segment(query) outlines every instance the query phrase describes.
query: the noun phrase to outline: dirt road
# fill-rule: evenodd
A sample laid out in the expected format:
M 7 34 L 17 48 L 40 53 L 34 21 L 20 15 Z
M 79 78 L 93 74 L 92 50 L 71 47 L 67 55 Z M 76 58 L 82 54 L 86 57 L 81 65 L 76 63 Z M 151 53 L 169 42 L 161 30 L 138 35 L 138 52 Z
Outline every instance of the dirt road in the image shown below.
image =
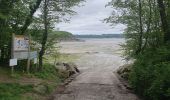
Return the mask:
M 119 45 L 117 45 L 124 41 L 123 40 L 115 39 L 101 39 L 103 40 L 97 39 L 91 39 L 93 40 L 88 40 L 85 42 L 68 42 L 60 44 L 64 47 L 60 50 L 64 53 L 77 54 L 81 55 L 80 60 L 79 58 L 76 62 L 78 66 L 81 71 L 81 73 L 73 82 L 69 84 L 63 94 L 55 94 L 55 96 L 54 100 L 139 100 L 136 95 L 135 95 L 127 90 L 126 89 L 119 80 L 113 72 L 117 70 L 119 66 L 123 65 L 125 63 L 120 56 L 121 51 Z

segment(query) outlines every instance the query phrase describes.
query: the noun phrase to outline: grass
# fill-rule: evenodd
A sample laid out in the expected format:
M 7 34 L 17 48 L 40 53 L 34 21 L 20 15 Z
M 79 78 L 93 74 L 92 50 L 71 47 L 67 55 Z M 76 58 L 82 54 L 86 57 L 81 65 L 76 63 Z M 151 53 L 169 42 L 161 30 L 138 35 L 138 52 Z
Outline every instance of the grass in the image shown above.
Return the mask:
M 33 86 L 31 85 L 21 85 L 17 83 L 0 83 L 0 100 L 21 100 L 22 94 L 29 92 L 32 92 L 33 90 Z
M 0 75 L 4 75 L 4 74 L 9 76 L 11 69 L 10 71 L 10 67 L 4 67 L 0 66 Z
M 60 56 L 58 60 L 61 61 L 68 62 L 72 62 L 78 59 L 79 57 L 80 56 L 73 54 L 75 55 L 71 54 L 60 54 Z
M 1 67 L 0 68 L 0 100 L 38 100 L 43 97 L 46 95 L 44 95 L 38 94 L 38 93 L 34 91 L 34 86 L 35 88 L 34 82 L 31 81 L 30 78 L 33 78 L 33 80 L 37 80 L 38 81 L 42 84 L 47 87 L 48 91 L 47 95 L 51 93 L 56 89 L 59 84 L 63 82 L 67 77 L 68 79 L 68 73 L 65 71 L 60 70 L 56 69 L 54 65 L 53 66 L 54 60 L 54 58 L 47 56 L 45 57 L 48 58 L 44 63 L 43 70 L 39 72 L 35 71 L 31 71 L 31 73 L 30 74 L 26 74 L 25 69 L 25 64 L 20 63 L 19 66 L 16 66 L 15 69 L 13 76 L 11 76 L 11 68 L 7 66 Z M 79 58 L 78 57 L 77 55 L 64 54 L 60 54 L 58 59 L 57 57 L 57 61 L 60 62 L 72 62 Z M 28 80 L 28 84 L 27 85 L 23 85 L 22 81 L 23 77 L 27 82 Z M 32 68 L 34 68 L 33 66 Z M 52 63 L 49 63 L 50 62 Z
M 60 74 L 59 70 L 54 67 L 56 66 L 49 64 L 46 63 L 46 65 L 45 63 L 42 71 L 33 73 L 34 76 L 41 79 L 46 80 L 52 80 L 59 83 L 62 82 L 60 81 L 65 79 L 61 79 L 65 76 L 62 77 Z
M 0 67 L 0 100 L 38 100 L 42 97 L 43 97 L 51 93 L 56 89 L 58 85 L 64 81 L 67 77 L 67 73 L 63 71 L 59 71 L 59 70 L 54 67 L 56 66 L 46 63 L 45 63 L 42 71 L 38 72 L 33 72 L 29 74 L 23 73 L 22 71 L 16 70 L 14 76 L 16 77 L 11 77 L 10 68 L 8 67 Z M 47 87 L 46 95 L 43 95 L 38 93 L 34 91 L 34 86 L 35 88 L 34 81 L 33 84 L 31 80 L 28 79 L 33 78 L 34 80 L 39 79 L 36 81 L 42 82 L 39 84 L 42 84 Z M 22 78 L 27 79 L 26 81 L 28 81 L 28 85 L 21 85 L 22 83 Z M 32 97 L 24 94 L 29 94 L 30 92 L 31 96 Z M 34 96 L 31 95 L 33 94 Z M 26 97 L 28 96 L 29 98 Z

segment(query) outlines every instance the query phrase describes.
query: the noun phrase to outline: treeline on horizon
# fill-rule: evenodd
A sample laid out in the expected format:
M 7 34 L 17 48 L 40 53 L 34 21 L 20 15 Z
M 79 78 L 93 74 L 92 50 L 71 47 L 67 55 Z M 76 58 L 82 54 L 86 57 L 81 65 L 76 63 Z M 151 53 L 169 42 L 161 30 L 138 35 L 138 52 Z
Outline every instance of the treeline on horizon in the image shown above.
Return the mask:
M 124 34 L 104 34 L 100 35 L 74 35 L 76 39 L 77 38 L 125 38 Z

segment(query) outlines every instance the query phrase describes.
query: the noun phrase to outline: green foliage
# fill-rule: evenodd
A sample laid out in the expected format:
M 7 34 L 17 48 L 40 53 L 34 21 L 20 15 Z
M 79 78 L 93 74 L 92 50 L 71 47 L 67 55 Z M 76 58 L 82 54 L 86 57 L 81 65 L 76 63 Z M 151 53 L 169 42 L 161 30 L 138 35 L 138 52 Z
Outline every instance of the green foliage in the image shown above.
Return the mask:
M 69 39 L 73 37 L 72 33 L 64 31 L 49 31 L 47 43 L 47 45 L 52 45 L 56 44 L 56 42 L 60 40 Z M 30 34 L 31 32 L 32 39 L 38 43 L 39 45 L 41 43 L 42 33 L 43 32 L 41 28 L 38 28 L 39 27 L 35 25 L 35 27 L 33 28 L 38 27 L 35 29 L 29 30 Z
M 12 33 L 19 34 L 20 34 L 20 30 L 23 25 L 24 25 L 26 18 L 29 14 L 30 9 L 29 6 L 36 1 L 30 0 L 0 0 L 0 49 L 2 52 L 0 56 L 0 61 L 4 62 L 8 62 L 9 58 L 11 57 L 10 53 L 11 49 L 11 39 Z
M 33 90 L 33 86 L 29 85 L 20 85 L 16 83 L 0 83 L 0 100 L 21 100 L 21 95 L 28 92 L 32 92 Z
M 155 70 L 152 70 L 155 72 L 153 72 L 155 80 L 152 82 L 151 87 L 149 87 L 148 92 L 149 96 L 154 100 L 159 100 L 163 99 L 166 100 L 170 99 L 170 96 L 168 95 L 170 92 L 169 93 L 170 86 L 170 82 L 169 78 L 170 80 L 170 74 L 169 76 L 170 70 L 170 62 L 165 62 L 155 65 Z
M 168 41 L 170 37 L 170 31 L 168 27 L 170 26 L 170 19 L 169 21 L 170 15 L 169 13 L 170 9 L 169 10 L 170 1 L 168 0 L 113 0 L 107 4 L 110 6 L 114 8 L 113 12 L 111 16 L 104 20 L 108 23 L 112 23 L 110 24 L 113 25 L 119 23 L 124 24 L 128 27 L 125 30 L 126 43 L 122 45 L 125 51 L 124 55 L 127 60 L 134 59 L 135 61 L 130 74 L 130 80 L 129 80 L 131 84 L 137 93 L 145 97 L 145 99 L 150 100 L 169 100 L 170 98 L 169 93 L 170 95 L 170 75 L 168 75 L 170 72 L 170 44 Z
M 38 50 L 41 46 L 43 50 L 43 51 L 39 53 L 42 59 L 43 53 L 47 53 L 44 51 L 47 49 L 55 48 L 54 45 L 56 42 L 58 38 L 67 38 L 71 37 L 71 34 L 67 32 L 59 31 L 61 32 L 53 32 L 54 30 L 55 24 L 60 22 L 62 21 L 66 22 L 70 20 L 70 19 L 69 15 L 73 15 L 77 13 L 71 9 L 74 6 L 78 6 L 80 2 L 85 0 L 65 0 L 64 2 L 59 0 L 0 0 L 0 52 L 1 50 L 0 59 L 0 64 L 8 63 L 8 62 L 11 57 L 11 39 L 12 33 L 14 33 L 18 35 L 22 34 L 31 34 L 33 37 L 32 45 L 31 49 L 36 50 L 34 49 Z M 21 100 L 21 95 L 28 92 L 32 92 L 32 86 L 26 86 L 13 83 L 5 84 L 7 83 L 0 83 L 0 100 Z M 32 77 L 37 77 L 42 79 L 46 81 L 48 80 L 51 81 L 58 83 L 62 81 L 66 78 L 67 78 L 67 72 L 63 71 L 60 71 L 53 66 L 49 64 L 45 64 L 43 69 L 41 71 L 33 73 Z M 25 67 L 23 63 L 21 63 L 22 68 L 18 68 L 21 70 L 16 71 L 15 77 L 17 81 L 23 75 L 22 70 Z M 41 12 L 38 16 L 33 16 L 37 9 L 38 9 L 43 12 Z M 56 85 L 56 83 L 53 87 L 52 85 L 48 86 L 49 92 L 53 91 L 52 90 Z M 4 72 L 0 74 L 4 74 L 11 75 L 8 73 L 10 73 L 9 69 L 4 73 L 5 70 L 0 70 L 0 71 Z M 58 53 L 59 52 L 55 52 L 56 55 L 53 56 L 57 57 Z M 28 27 L 29 31 L 26 31 Z M 43 60 L 39 60 L 39 62 L 41 61 Z M 34 19 L 33 21 L 31 20 Z
M 0 51 L 1 49 L 0 61 L 4 63 L 5 62 L 7 63 L 10 57 L 11 57 L 10 53 L 11 47 L 11 35 L 12 33 L 19 34 L 30 34 L 32 30 L 34 31 L 33 35 L 34 34 L 36 38 L 35 40 L 39 40 L 38 42 L 40 43 L 45 42 L 43 41 L 47 39 L 42 39 L 42 33 L 44 33 L 44 25 L 46 25 L 47 31 L 50 33 L 54 28 L 56 23 L 58 23 L 62 21 L 66 22 L 70 20 L 70 17 L 67 17 L 76 14 L 76 12 L 72 10 L 73 5 L 74 6 L 78 6 L 80 2 L 85 1 L 83 0 L 65 0 L 64 2 L 56 0 L 45 0 L 48 2 L 47 9 L 47 18 L 46 22 L 48 23 L 44 23 L 44 13 L 43 8 L 44 10 L 43 3 L 44 5 L 44 0 L 0 0 Z M 38 16 L 33 16 L 37 9 L 41 9 L 39 10 L 42 11 Z M 26 31 L 28 27 L 29 31 Z M 44 37 L 48 38 L 48 35 Z M 50 43 L 52 42 L 50 41 L 46 41 Z M 33 21 L 31 20 L 34 19 Z
M 168 100 L 170 99 L 169 92 L 170 94 L 169 88 L 170 90 L 170 74 L 169 76 L 170 70 L 170 54 L 169 50 L 170 50 L 168 47 L 161 47 L 155 50 L 148 50 L 142 54 L 138 56 L 138 58 L 135 62 L 133 66 L 132 72 L 130 74 L 130 78 L 129 80 L 131 84 L 137 93 L 143 96 L 148 100 Z
M 56 38 L 62 39 L 69 38 L 73 37 L 72 33 L 64 31 L 54 31 L 53 34 L 55 34 Z
M 127 1 L 121 0 L 113 0 L 107 4 L 110 6 L 114 8 L 112 15 L 108 18 L 104 20 L 108 23 L 111 23 L 111 25 L 115 25 L 115 24 L 119 23 L 123 24 L 127 26 L 124 33 L 127 40 L 125 44 L 124 45 L 125 51 L 125 55 L 128 57 L 135 58 L 137 54 L 138 54 L 144 50 L 150 48 L 162 45 L 163 39 L 163 33 L 159 24 L 160 22 L 159 9 L 157 6 L 157 2 L 154 0 L 125 0 Z M 142 7 L 140 9 L 140 5 L 141 3 Z M 140 23 L 140 18 L 143 21 L 141 22 Z M 120 13 L 115 13 L 118 12 Z
M 34 73 L 35 76 L 39 78 L 46 79 L 54 79 L 58 76 L 57 75 L 58 70 L 52 65 L 48 64 L 44 64 L 44 69 L 42 71 Z
M 38 78 L 49 80 L 52 80 L 57 82 L 58 83 L 62 81 L 63 80 L 65 80 L 66 76 L 64 74 L 60 73 L 60 72 L 57 68 L 56 69 L 54 65 L 48 64 L 44 64 L 43 69 L 43 70 L 39 72 L 35 72 L 34 75 Z

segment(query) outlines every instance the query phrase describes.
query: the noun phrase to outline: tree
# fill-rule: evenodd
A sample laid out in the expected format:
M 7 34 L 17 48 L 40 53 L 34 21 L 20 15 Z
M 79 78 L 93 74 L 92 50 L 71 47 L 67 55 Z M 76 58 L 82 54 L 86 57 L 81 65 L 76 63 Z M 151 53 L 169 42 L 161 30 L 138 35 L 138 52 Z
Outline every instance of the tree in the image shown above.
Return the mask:
M 164 0 L 157 0 L 158 6 L 159 6 L 160 18 L 161 16 L 162 29 L 164 33 L 164 42 L 167 43 L 165 42 L 170 41 L 170 31 L 168 23 L 167 19 L 168 20 L 167 18 L 166 9 L 164 2 Z
M 121 0 L 111 0 L 113 1 L 109 2 L 108 6 L 112 6 L 115 10 L 113 12 L 112 16 L 104 20 L 108 23 L 112 23 L 110 24 L 113 25 L 119 23 L 126 25 L 127 27 L 124 32 L 127 40 L 126 42 L 127 43 L 123 45 L 125 50 L 125 55 L 128 57 L 126 58 L 132 57 L 132 58 L 136 56 L 144 51 L 149 48 L 153 48 L 157 47 L 161 44 L 163 39 L 162 36 L 163 35 L 161 31 L 160 25 L 160 21 L 159 12 L 157 5 L 156 0 L 137 0 L 139 1 L 133 0 L 125 0 L 127 1 Z M 115 12 L 119 12 L 120 13 L 115 13 Z
M 25 19 L 25 23 L 21 29 L 21 34 L 24 34 L 28 27 L 32 22 L 33 16 L 35 12 L 36 12 L 40 5 L 43 0 L 37 0 L 35 4 L 34 5 L 30 5 L 30 11 L 29 16 L 28 14 L 26 21 Z
M 84 0 L 63 0 L 65 1 L 61 0 L 62 1 L 54 0 L 44 0 L 42 6 L 42 14 L 41 18 L 43 19 L 43 26 L 44 26 L 41 44 L 41 49 L 39 53 L 39 70 L 42 70 L 43 64 L 43 56 L 46 50 L 46 44 L 48 39 L 48 35 L 50 30 L 53 30 L 54 27 L 53 27 L 55 23 L 58 23 L 62 21 L 62 20 L 65 21 L 69 21 L 69 20 L 64 18 L 65 15 L 72 15 L 76 13 L 70 9 L 74 6 L 76 6 L 82 1 Z
M 11 55 L 10 56 L 11 50 L 11 33 L 19 34 L 23 33 L 21 34 L 25 33 L 26 30 L 30 24 L 32 19 L 33 15 L 39 7 L 40 4 L 42 0 L 35 0 L 37 1 L 29 0 L 0 0 L 0 34 L 0 46 L 1 54 L 0 61 L 4 62 L 8 62 L 8 58 L 9 59 Z
M 10 44 L 9 40 L 10 42 L 10 38 L 9 34 L 10 36 L 9 32 L 11 31 L 10 28 L 9 23 L 8 25 L 10 13 L 13 11 L 13 7 L 18 0 L 1 0 L 0 3 L 0 51 L 1 49 L 0 61 L 4 62 L 8 59 L 10 58 L 10 54 L 9 50 L 10 46 L 9 44 Z
M 138 48 L 136 52 L 136 54 L 140 53 L 142 49 L 143 41 L 143 28 L 142 15 L 142 4 L 141 0 L 138 0 L 139 10 L 138 9 L 139 13 L 139 28 L 140 26 L 139 31 L 140 29 L 139 36 L 139 40 L 138 38 L 139 41 Z
M 144 99 L 151 100 L 168 100 L 170 99 L 169 95 L 170 93 L 169 88 L 170 81 L 166 81 L 169 77 L 170 67 L 170 31 L 170 1 L 168 0 L 112 0 L 108 5 L 115 9 L 113 9 L 113 13 L 108 19 L 104 20 L 112 25 L 119 23 L 124 24 L 127 26 L 124 33 L 126 36 L 126 43 L 122 45 L 125 51 L 125 58 L 127 58 L 127 60 L 131 59 L 135 59 L 132 66 L 130 67 L 132 68 L 130 73 L 129 74 L 129 81 L 131 85 L 138 94 L 144 97 Z

